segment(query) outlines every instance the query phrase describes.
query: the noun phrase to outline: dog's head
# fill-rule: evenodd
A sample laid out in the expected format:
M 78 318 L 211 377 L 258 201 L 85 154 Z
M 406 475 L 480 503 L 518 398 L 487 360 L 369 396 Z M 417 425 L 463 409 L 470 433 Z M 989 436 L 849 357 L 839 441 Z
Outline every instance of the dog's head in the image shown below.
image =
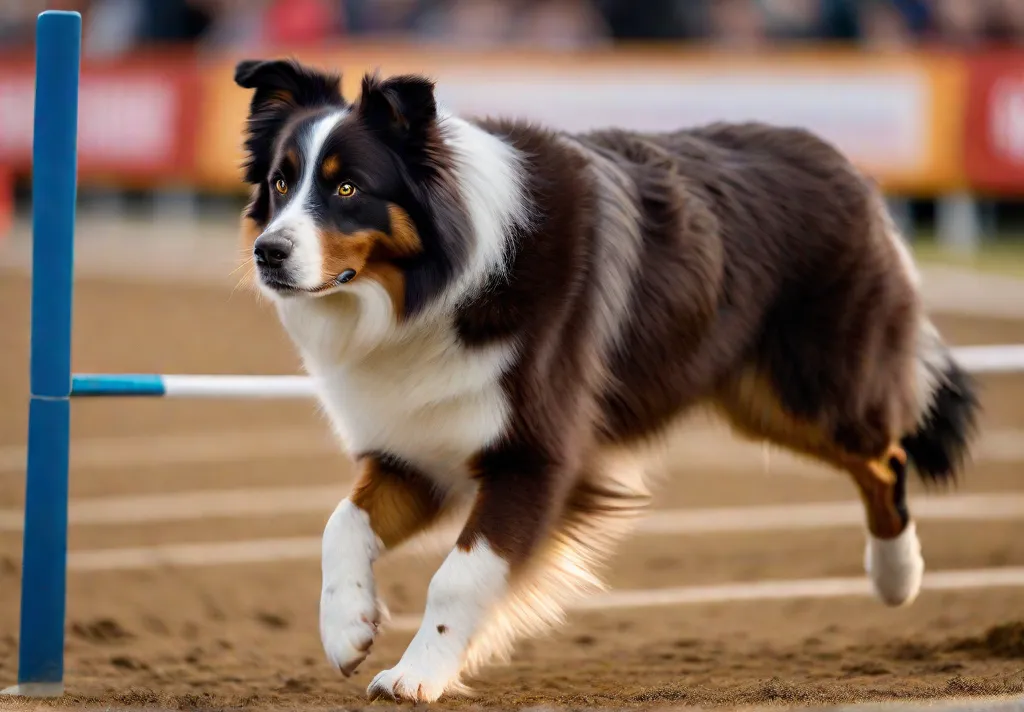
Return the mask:
M 441 292 L 459 270 L 468 249 L 468 219 L 458 190 L 451 155 L 443 139 L 431 80 L 411 74 L 387 79 L 365 75 L 360 96 L 353 104 L 343 99 L 339 78 L 289 60 L 244 61 L 236 65 L 235 82 L 253 91 L 244 144 L 244 180 L 254 188 L 244 214 L 246 240 L 261 289 L 277 298 L 314 298 L 367 286 L 383 287 L 393 303 L 396 316 L 412 313 Z

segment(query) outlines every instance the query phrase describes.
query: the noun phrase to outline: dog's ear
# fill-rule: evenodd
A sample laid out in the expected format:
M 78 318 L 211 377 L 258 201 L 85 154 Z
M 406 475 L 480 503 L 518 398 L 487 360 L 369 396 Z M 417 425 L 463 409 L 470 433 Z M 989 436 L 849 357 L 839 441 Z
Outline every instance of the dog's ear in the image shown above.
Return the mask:
M 325 106 L 346 106 L 341 91 L 341 79 L 337 74 L 327 73 L 305 66 L 294 60 L 243 60 L 235 66 L 234 82 L 240 87 L 255 90 L 251 98 L 244 146 L 246 154 L 244 166 L 246 182 L 253 184 L 260 182 L 266 178 L 273 141 L 289 116 L 298 109 Z
M 340 75 L 327 73 L 302 65 L 297 60 L 243 60 L 236 65 L 234 79 L 240 87 L 255 90 L 250 107 L 250 114 L 279 103 L 288 107 L 312 107 L 320 105 L 345 105 L 340 88 Z
M 420 75 L 400 75 L 383 80 L 376 74 L 366 74 L 363 79 L 358 111 L 360 118 L 367 127 L 379 135 L 382 139 L 400 149 L 422 148 L 433 133 L 437 117 L 437 108 L 434 93 L 434 82 Z

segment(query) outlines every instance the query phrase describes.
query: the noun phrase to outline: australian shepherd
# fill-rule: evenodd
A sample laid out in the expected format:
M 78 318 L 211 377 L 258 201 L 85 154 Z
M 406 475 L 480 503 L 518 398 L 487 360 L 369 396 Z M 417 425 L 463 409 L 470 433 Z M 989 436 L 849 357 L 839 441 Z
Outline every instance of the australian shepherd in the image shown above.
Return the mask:
M 609 129 L 573 135 L 517 120 L 460 118 L 437 107 L 433 82 L 421 75 L 365 76 L 357 100 L 343 98 L 339 77 L 286 59 L 238 63 L 234 81 L 253 91 L 245 138 L 244 180 L 253 187 L 242 228 L 260 290 L 273 301 L 344 447 L 359 465 L 358 481 L 330 517 L 323 532 L 320 631 L 327 658 L 347 676 L 365 659 L 385 617 L 373 580 L 376 559 L 465 505 L 460 536 L 430 582 L 422 624 L 398 664 L 371 679 L 368 696 L 425 702 L 465 690 L 461 678 L 484 662 L 507 655 L 516 636 L 540 633 L 579 597 L 601 587 L 599 567 L 647 502 L 650 447 L 697 407 L 710 406 L 740 433 L 816 459 L 848 474 L 863 499 L 867 536 L 865 568 L 879 598 L 888 605 L 907 604 L 918 594 L 925 563 L 905 497 L 908 467 L 932 483 L 953 481 L 963 466 L 979 405 L 974 387 L 923 312 L 916 269 L 876 187 L 832 146 L 805 130 L 754 123 L 719 123 L 656 135 Z

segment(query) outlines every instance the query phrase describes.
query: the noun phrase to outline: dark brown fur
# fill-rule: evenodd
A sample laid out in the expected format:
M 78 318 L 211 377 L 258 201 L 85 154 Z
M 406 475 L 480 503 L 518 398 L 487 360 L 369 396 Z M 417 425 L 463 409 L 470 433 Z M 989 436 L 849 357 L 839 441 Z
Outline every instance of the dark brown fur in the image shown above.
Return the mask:
M 505 380 L 516 413 L 508 440 L 480 456 L 481 490 L 475 528 L 514 560 L 523 560 L 571 493 L 587 453 L 595 447 L 636 443 L 656 436 L 695 405 L 712 404 L 745 436 L 766 440 L 849 471 L 864 497 L 873 534 L 897 536 L 907 521 L 892 522 L 897 504 L 890 457 L 906 461 L 899 440 L 915 430 L 918 415 L 914 378 L 921 308 L 917 294 L 890 238 L 882 200 L 873 187 L 839 152 L 807 131 L 755 124 L 718 124 L 661 136 L 604 131 L 576 137 L 574 147 L 561 136 L 519 124 L 485 123 L 530 157 L 528 195 L 540 216 L 539 229 L 522 237 L 508 282 L 486 292 L 459 314 L 462 337 L 472 344 L 514 334 L 524 341 L 521 359 Z M 581 149 L 599 153 L 633 182 L 640 216 L 641 242 L 633 268 L 599 275 L 600 226 L 595 218 L 596 187 L 582 179 Z M 594 307 L 601 290 L 622 288 L 611 280 L 625 280 L 631 295 L 611 347 L 594 334 L 609 327 Z

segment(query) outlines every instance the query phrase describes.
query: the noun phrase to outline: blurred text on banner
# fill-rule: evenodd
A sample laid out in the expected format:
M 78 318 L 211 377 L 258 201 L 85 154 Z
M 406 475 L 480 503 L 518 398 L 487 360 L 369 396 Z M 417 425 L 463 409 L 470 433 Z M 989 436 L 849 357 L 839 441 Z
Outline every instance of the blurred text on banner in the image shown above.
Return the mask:
M 970 184 L 980 190 L 1014 194 L 1024 193 L 1024 54 L 1016 51 L 975 56 L 968 59 L 968 92 L 964 141 L 965 169 Z

